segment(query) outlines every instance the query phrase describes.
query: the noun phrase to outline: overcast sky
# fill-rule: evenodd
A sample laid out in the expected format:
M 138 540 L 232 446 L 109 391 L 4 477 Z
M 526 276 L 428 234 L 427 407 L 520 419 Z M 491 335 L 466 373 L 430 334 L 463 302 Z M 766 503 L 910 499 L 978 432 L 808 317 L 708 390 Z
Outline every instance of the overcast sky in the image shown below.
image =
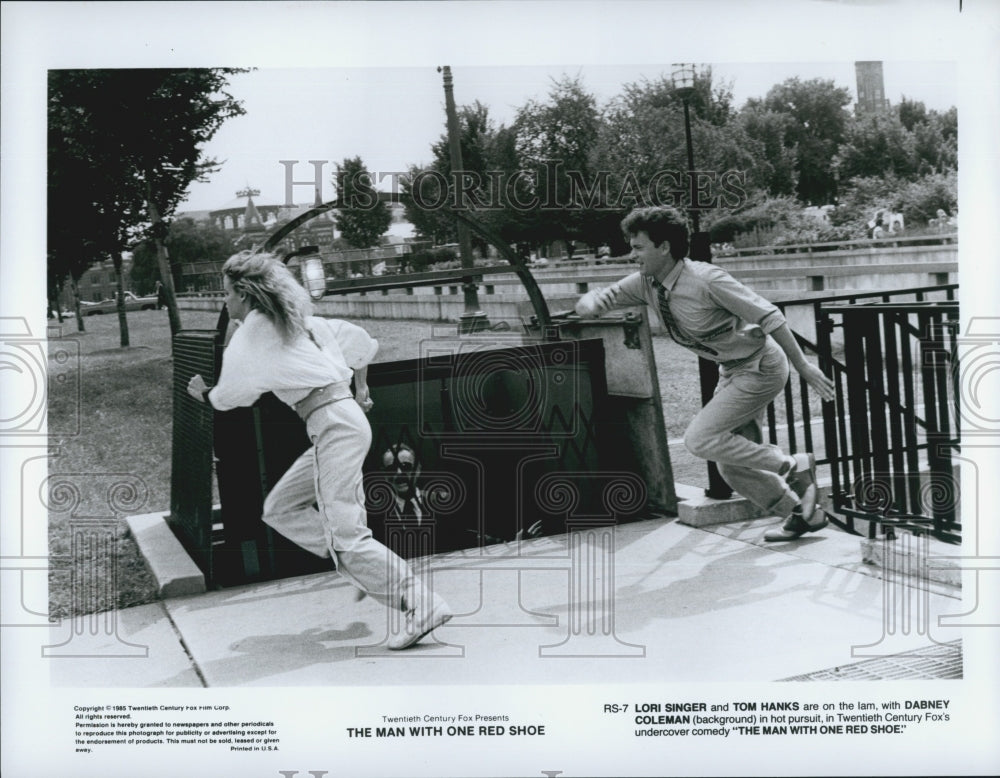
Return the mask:
M 236 192 L 249 186 L 261 191 L 257 203 L 283 204 L 287 197 L 286 168 L 279 160 L 299 160 L 291 169 L 293 181 L 314 181 L 315 169 L 308 160 L 328 160 L 323 169 L 324 200 L 334 197 L 331 180 L 335 164 L 347 157 L 360 156 L 371 173 L 404 172 L 410 165 L 430 162 L 430 146 L 443 134 L 445 125 L 443 79 L 434 66 L 363 68 L 264 68 L 231 77 L 231 94 L 245 103 L 246 115 L 229 120 L 206 147 L 207 155 L 226 162 L 208 182 L 193 184 L 180 210 L 212 210 L 236 203 Z M 495 122 L 509 124 L 518 108 L 530 99 L 545 100 L 553 83 L 563 75 L 580 76 L 586 89 L 596 95 L 600 105 L 621 92 L 623 84 L 670 77 L 670 62 L 652 65 L 566 65 L 452 66 L 455 100 L 459 106 L 479 101 L 487 105 Z M 772 86 L 792 77 L 830 80 L 856 97 L 854 62 L 767 63 L 712 63 L 715 83 L 730 83 L 737 108 L 749 98 L 763 97 Z M 887 61 L 883 65 L 887 98 L 896 104 L 902 96 L 923 101 L 930 108 L 944 110 L 957 104 L 955 62 Z M 290 191 L 295 202 L 312 202 L 312 187 L 295 184 Z M 389 189 L 391 179 L 386 178 L 381 188 Z

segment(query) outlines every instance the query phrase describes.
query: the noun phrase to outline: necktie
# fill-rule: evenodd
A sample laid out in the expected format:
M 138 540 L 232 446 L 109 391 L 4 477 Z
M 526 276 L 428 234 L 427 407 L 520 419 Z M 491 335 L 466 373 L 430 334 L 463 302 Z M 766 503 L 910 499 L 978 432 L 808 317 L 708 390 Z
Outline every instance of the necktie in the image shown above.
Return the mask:
M 402 514 L 405 518 L 415 518 L 418 525 L 421 523 L 422 513 L 415 499 L 409 498 L 404 503 Z
M 697 342 L 684 335 L 676 323 L 669 306 L 666 290 L 662 283 L 654 279 L 652 283 L 656 290 L 658 307 L 662 322 L 668 334 L 676 343 L 690 349 L 716 355 L 716 351 Z
M 677 326 L 669 307 L 665 287 L 658 281 L 654 279 L 653 284 L 656 290 L 657 296 L 658 307 L 662 322 L 670 337 L 678 343 L 682 342 L 678 337 L 678 333 Z

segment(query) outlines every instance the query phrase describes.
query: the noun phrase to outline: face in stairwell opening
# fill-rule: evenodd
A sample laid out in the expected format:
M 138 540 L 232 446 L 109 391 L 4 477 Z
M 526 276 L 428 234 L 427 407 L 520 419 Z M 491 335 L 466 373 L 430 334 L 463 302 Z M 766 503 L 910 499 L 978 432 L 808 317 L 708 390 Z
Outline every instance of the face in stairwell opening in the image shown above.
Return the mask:
M 404 500 L 411 498 L 416 495 L 418 482 L 421 470 L 414 451 L 408 446 L 404 444 L 397 444 L 386 450 L 382 456 L 382 470 L 389 475 L 391 484 L 397 496 Z

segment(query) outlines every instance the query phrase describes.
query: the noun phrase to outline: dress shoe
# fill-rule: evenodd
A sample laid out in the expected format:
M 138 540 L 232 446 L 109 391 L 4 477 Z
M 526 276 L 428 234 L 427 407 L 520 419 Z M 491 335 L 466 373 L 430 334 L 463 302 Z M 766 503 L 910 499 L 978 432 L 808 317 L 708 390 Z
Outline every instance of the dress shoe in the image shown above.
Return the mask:
M 794 511 L 785 521 L 781 527 L 767 531 L 764 535 L 764 540 L 770 542 L 794 540 L 809 532 L 815 532 L 827 526 L 828 522 L 826 515 L 822 510 L 814 511 L 811 522 L 807 521 L 801 513 Z
M 412 605 L 408 600 L 402 623 L 398 631 L 390 635 L 387 642 L 388 648 L 392 650 L 400 650 L 408 648 L 418 642 L 433 630 L 442 625 L 452 618 L 453 613 L 445 601 L 436 594 L 431 595 L 425 591 L 420 591 L 413 599 Z
M 795 469 L 790 470 L 786 478 L 790 487 L 800 499 L 802 516 L 812 517 L 815 511 L 817 498 L 815 456 L 811 453 L 801 453 L 793 455 L 796 464 Z

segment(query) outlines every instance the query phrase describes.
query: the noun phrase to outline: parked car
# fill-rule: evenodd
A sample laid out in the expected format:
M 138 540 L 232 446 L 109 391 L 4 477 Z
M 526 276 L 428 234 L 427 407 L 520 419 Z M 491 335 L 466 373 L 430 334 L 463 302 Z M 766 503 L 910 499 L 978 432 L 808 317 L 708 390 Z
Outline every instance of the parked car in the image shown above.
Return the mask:
M 154 310 L 157 306 L 157 295 L 152 295 L 140 297 L 129 291 L 124 292 L 126 311 L 143 310 Z M 115 299 L 107 299 L 99 302 L 92 302 L 81 301 L 81 315 L 86 316 L 117 312 L 117 303 Z

